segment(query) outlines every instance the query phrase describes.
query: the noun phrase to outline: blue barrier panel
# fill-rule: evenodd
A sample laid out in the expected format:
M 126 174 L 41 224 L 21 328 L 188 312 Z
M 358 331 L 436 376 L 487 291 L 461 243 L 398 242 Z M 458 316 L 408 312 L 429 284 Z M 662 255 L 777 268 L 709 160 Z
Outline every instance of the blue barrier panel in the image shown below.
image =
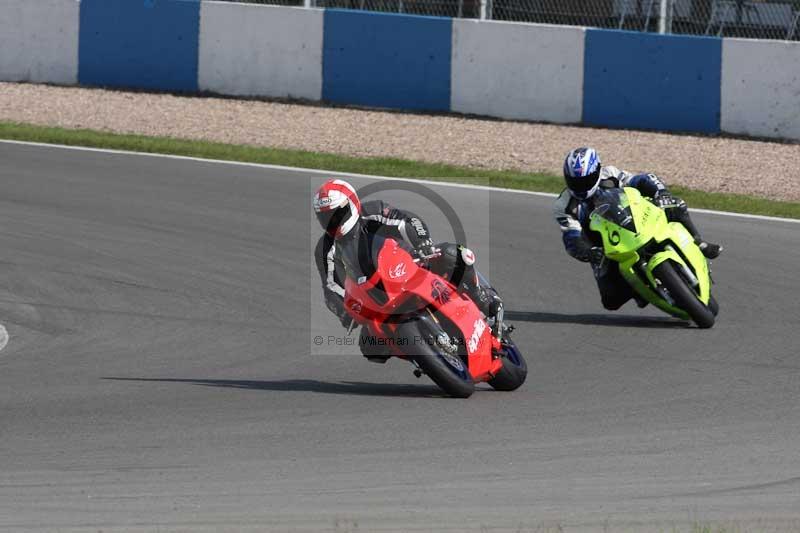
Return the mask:
M 589 29 L 586 33 L 584 72 L 584 89 L 583 122 L 587 124 L 615 127 L 717 133 L 720 129 L 721 39 L 715 38 L 651 34 L 619 31 Z
M 79 59 L 79 84 L 177 91 L 196 91 L 198 87 L 198 61 L 200 4 L 199 0 L 82 0 L 80 14 Z
M 326 10 L 324 17 L 323 54 L 323 99 L 331 102 L 404 109 L 448 111 L 450 104 L 451 52 L 452 19 L 360 12 L 349 10 Z

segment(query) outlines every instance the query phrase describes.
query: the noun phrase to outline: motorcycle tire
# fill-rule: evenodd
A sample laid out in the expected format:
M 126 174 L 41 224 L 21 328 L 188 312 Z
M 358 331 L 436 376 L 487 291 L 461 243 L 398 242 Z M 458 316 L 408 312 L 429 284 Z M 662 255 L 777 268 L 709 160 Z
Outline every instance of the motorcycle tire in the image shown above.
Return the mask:
M 431 342 L 418 342 L 411 344 L 405 344 L 412 347 L 412 353 L 407 354 L 413 359 L 423 372 L 446 393 L 451 397 L 460 398 L 467 398 L 472 395 L 475 389 L 475 385 L 467 365 L 457 356 L 451 356 L 444 353 L 440 353 L 438 348 Z M 423 324 L 424 319 L 416 319 L 401 325 L 397 331 L 398 338 L 413 339 L 427 338 L 431 328 L 428 324 Z
M 709 295 L 709 302 L 708 307 L 714 315 L 715 317 L 718 315 L 719 309 L 719 305 L 718 303 L 713 296 Z
M 512 391 L 517 389 L 525 382 L 527 375 L 527 363 L 512 340 L 503 341 L 504 353 L 502 359 L 503 367 L 494 378 L 488 381 L 489 385 L 499 391 Z
M 715 322 L 715 316 L 712 310 L 698 299 L 697 295 L 680 274 L 676 270 L 671 261 L 665 261 L 654 268 L 653 273 L 656 278 L 660 280 L 663 285 L 669 292 L 675 302 L 676 306 L 685 311 L 696 324 L 700 328 L 706 329 L 712 327 Z

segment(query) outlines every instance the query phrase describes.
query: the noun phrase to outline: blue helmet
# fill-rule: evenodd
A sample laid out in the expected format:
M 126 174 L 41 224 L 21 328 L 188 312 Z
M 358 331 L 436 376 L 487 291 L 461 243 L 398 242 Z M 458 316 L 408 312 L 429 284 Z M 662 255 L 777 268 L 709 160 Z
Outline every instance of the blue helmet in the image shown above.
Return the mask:
M 595 149 L 588 147 L 583 147 L 572 150 L 566 157 L 563 170 L 566 185 L 569 190 L 571 195 L 577 199 L 582 200 L 588 199 L 597 191 L 600 181 L 601 161 Z

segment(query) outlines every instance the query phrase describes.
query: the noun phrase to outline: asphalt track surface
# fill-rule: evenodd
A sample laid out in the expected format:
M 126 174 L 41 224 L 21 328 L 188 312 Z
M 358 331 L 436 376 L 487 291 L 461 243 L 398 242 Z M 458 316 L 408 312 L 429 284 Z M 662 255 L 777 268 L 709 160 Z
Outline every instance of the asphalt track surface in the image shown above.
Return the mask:
M 603 311 L 588 267 L 567 258 L 550 214 L 551 197 L 435 187 L 457 210 L 481 265 L 504 295 L 531 370 L 526 384 L 514 394 L 482 389 L 466 401 L 443 398 L 429 380 L 414 378 L 407 363 L 370 364 L 348 346 L 314 346 L 311 333 L 342 334 L 324 308 L 311 260 L 313 227 L 309 193 L 322 178 L 308 173 L 131 155 L 86 152 L 0 143 L 0 318 L 11 338 L 0 356 L 0 530 L 207 531 L 278 530 L 370 531 L 387 530 L 671 530 L 720 520 L 753 529 L 800 529 L 800 280 L 800 226 L 793 223 L 695 215 L 708 237 L 726 244 L 725 256 L 712 265 L 721 312 L 716 327 L 704 331 L 630 303 L 616 313 Z M 390 191 L 381 195 L 418 211 L 442 240 L 453 238 L 441 214 L 426 200 Z

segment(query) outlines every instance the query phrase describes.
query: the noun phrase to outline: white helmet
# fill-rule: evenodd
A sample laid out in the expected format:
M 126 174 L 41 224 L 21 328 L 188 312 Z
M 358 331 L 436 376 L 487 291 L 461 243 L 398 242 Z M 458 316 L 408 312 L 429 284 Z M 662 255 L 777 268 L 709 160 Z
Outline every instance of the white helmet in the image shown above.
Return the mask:
M 361 205 L 355 189 L 346 181 L 335 179 L 330 179 L 317 189 L 313 199 L 313 207 L 321 227 L 332 237 L 337 239 L 347 234 L 355 228 L 360 218 Z
M 597 191 L 600 181 L 601 165 L 601 161 L 597 152 L 593 148 L 587 147 L 582 147 L 571 151 L 566 157 L 563 170 L 566 185 L 569 190 L 571 195 L 577 199 L 582 200 L 590 198 Z

